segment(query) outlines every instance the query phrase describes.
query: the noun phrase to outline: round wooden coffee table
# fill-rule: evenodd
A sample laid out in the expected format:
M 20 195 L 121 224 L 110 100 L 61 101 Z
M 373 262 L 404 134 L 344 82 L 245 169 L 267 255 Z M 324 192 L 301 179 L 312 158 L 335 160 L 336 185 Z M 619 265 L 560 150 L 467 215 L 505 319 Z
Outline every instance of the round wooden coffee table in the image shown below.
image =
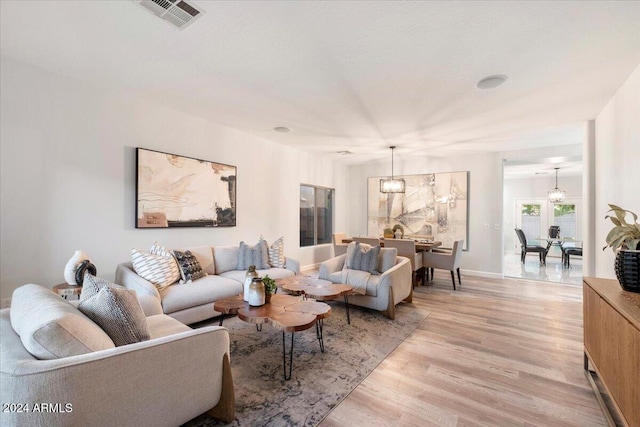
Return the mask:
M 276 280 L 276 283 L 281 286 L 283 290 L 293 295 L 301 295 L 305 298 L 311 298 L 317 301 L 326 301 L 335 300 L 342 296 L 344 299 L 348 324 L 350 324 L 350 319 L 348 297 L 353 292 L 353 287 L 345 284 L 335 284 L 329 281 L 306 276 L 294 276 Z
M 303 300 L 299 297 L 275 294 L 271 296 L 271 302 L 258 307 L 253 307 L 243 300 L 242 296 L 226 298 L 214 303 L 214 309 L 222 313 L 220 323 L 222 325 L 223 316 L 230 314 L 236 314 L 240 320 L 255 325 L 260 331 L 263 324 L 268 323 L 278 330 L 282 331 L 283 347 L 283 365 L 284 379 L 289 380 L 292 374 L 293 360 L 294 336 L 295 332 L 306 330 L 315 325 L 317 338 L 322 352 L 324 352 L 323 331 L 323 320 L 331 315 L 331 307 L 325 303 Z M 289 354 L 289 367 L 287 371 L 286 333 L 291 333 L 291 342 Z

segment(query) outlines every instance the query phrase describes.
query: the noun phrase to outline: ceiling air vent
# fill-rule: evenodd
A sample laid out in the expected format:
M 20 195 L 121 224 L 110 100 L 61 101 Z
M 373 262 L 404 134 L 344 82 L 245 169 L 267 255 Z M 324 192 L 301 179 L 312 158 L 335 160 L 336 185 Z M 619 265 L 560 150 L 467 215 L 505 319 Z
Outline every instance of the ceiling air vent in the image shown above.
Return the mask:
M 132 0 L 134 1 L 152 12 L 161 18 L 173 24 L 179 28 L 184 29 L 196 20 L 201 16 L 207 12 L 183 0 Z

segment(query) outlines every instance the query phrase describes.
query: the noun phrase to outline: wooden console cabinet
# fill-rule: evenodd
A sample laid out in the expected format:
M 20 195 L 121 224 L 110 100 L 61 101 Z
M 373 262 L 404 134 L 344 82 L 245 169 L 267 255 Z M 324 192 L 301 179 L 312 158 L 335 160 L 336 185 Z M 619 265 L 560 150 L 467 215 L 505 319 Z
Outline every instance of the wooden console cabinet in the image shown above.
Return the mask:
M 585 277 L 583 290 L 585 370 L 593 388 L 595 385 L 589 369 L 594 370 L 606 389 L 616 410 L 626 425 L 632 427 L 640 427 L 640 294 L 624 291 L 616 280 Z M 595 391 L 601 404 L 604 405 L 596 387 Z

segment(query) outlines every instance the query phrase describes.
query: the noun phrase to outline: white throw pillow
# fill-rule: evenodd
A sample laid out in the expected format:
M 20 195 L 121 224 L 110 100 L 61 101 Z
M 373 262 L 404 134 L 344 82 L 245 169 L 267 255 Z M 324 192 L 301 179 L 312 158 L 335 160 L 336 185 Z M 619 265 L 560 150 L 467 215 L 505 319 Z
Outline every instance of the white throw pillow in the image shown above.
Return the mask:
M 71 285 L 77 285 L 75 274 L 78 267 L 84 260 L 89 260 L 88 255 L 84 251 L 80 250 L 76 250 L 73 256 L 69 260 L 66 264 L 64 270 L 64 277 L 66 282 Z
M 160 255 L 155 255 L 141 252 L 133 248 L 131 251 L 132 262 L 134 269 L 137 274 L 150 282 L 160 290 L 161 290 L 181 279 L 179 267 L 173 255 L 168 257 Z
M 284 242 L 284 237 L 282 236 L 273 243 L 269 248 L 269 263 L 271 267 L 276 268 L 285 268 Z

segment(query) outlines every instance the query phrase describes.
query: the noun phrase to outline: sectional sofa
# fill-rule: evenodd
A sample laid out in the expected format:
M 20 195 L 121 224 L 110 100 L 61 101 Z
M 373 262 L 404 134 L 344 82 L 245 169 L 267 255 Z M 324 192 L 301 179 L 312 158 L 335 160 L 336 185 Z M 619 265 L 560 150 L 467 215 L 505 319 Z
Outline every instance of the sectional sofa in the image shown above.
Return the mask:
M 181 284 L 177 282 L 161 290 L 135 272 L 131 262 L 122 263 L 117 266 L 115 282 L 128 288 L 134 289 L 139 296 L 144 295 L 151 296 L 155 300 L 159 310 L 184 324 L 193 324 L 220 315 L 213 307 L 215 301 L 242 293 L 246 271 L 237 269 L 240 250 L 238 246 L 199 246 L 180 249 L 180 251 L 189 251 L 194 254 L 207 276 L 188 283 Z M 297 260 L 285 257 L 285 268 L 278 268 L 258 269 L 258 274 L 262 277 L 268 274 L 272 279 L 279 279 L 299 274 L 300 266 Z

